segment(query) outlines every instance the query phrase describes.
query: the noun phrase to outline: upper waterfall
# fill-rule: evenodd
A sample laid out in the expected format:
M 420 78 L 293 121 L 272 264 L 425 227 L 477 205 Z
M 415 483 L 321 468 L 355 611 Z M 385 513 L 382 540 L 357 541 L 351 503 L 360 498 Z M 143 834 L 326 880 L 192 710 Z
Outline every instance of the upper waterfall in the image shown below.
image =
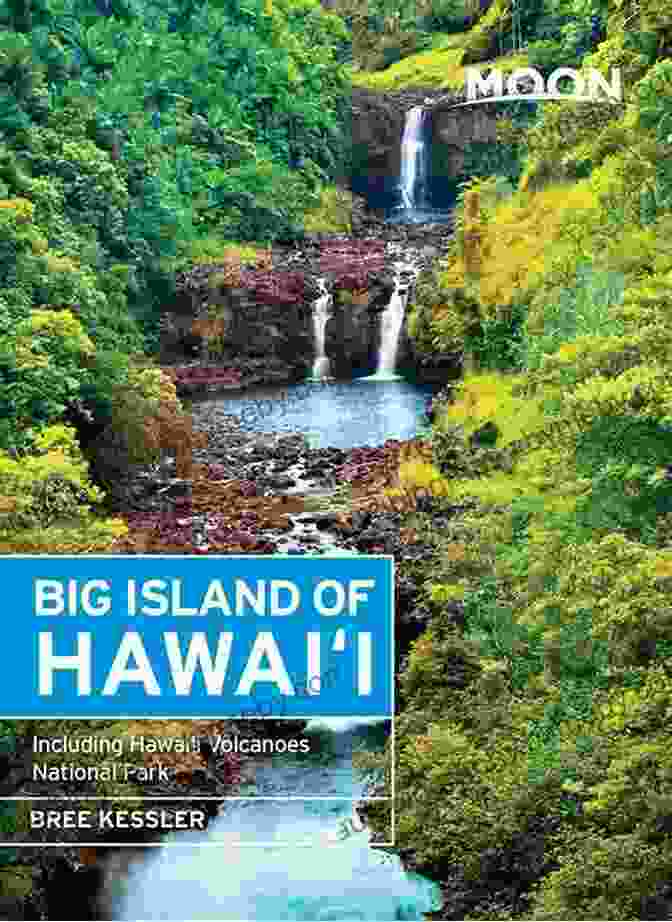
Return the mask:
M 418 105 L 407 111 L 401 140 L 399 172 L 393 206 L 388 208 L 387 221 L 396 224 L 445 224 L 450 222 L 452 213 L 452 202 L 448 202 L 446 197 L 452 182 L 443 169 L 440 178 L 433 175 L 436 167 L 433 151 L 436 135 L 436 107 L 431 100 L 426 100 L 427 105 Z M 439 151 L 443 142 L 439 133 Z
M 407 113 L 401 145 L 401 153 L 400 186 L 403 207 L 410 209 L 420 207 L 426 203 L 428 170 L 427 153 L 424 136 L 426 118 L 428 111 L 420 106 L 413 108 Z

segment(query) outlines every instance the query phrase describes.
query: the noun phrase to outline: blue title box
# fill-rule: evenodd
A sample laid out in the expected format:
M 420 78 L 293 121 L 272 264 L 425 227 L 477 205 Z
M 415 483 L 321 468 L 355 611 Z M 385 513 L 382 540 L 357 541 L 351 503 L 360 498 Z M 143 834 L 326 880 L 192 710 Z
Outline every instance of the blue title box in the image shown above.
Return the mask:
M 394 715 L 394 558 L 381 556 L 336 557 L 226 556 L 0 556 L 0 572 L 5 590 L 5 621 L 11 640 L 0 674 L 0 715 L 6 718 L 81 718 L 389 716 Z

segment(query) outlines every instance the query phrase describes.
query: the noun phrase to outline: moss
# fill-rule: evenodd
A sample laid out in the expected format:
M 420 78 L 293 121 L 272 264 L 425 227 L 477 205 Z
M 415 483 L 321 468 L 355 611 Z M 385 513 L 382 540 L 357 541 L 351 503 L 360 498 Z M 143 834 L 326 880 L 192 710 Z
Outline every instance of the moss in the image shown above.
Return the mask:
M 7 529 L 0 529 L 0 554 L 35 554 L 56 553 L 68 555 L 107 552 L 113 552 L 116 540 L 125 536 L 129 530 L 122 519 L 99 519 L 92 516 L 81 517 L 73 522 L 63 521 L 45 528 Z

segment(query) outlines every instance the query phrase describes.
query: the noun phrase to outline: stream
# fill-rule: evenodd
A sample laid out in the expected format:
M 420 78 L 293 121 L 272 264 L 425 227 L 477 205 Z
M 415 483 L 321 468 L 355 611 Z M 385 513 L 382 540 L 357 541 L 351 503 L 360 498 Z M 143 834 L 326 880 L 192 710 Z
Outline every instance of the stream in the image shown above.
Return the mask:
M 124 880 L 116 878 L 110 898 L 117 922 L 137 920 L 264 920 L 268 922 L 283 920 L 422 920 L 425 914 L 442 907 L 439 886 L 415 873 L 405 873 L 397 856 L 372 846 L 367 828 L 356 817 L 347 836 L 342 823 L 353 816 L 352 799 L 365 795 L 364 787 L 353 768 L 352 755 L 356 749 L 379 750 L 384 741 L 380 721 L 368 720 L 369 727 L 348 719 L 310 720 L 303 733 L 313 741 L 310 757 L 273 756 L 259 762 L 249 800 L 228 802 L 206 832 L 166 839 L 179 844 L 157 850 L 131 867 Z M 286 797 L 340 797 L 344 800 L 291 800 Z M 255 796 L 282 798 L 278 800 L 255 800 Z
M 275 755 L 254 760 L 254 781 L 234 794 L 250 799 L 226 802 L 206 831 L 167 837 L 167 846 L 150 850 L 133 861 L 124 873 L 108 873 L 107 901 L 111 919 L 121 922 L 144 920 L 239 920 L 243 922 L 290 920 L 421 920 L 442 906 L 440 885 L 402 867 L 401 859 L 392 851 L 371 843 L 370 833 L 352 805 L 368 793 L 353 766 L 352 752 L 359 747 L 372 751 L 383 747 L 388 721 L 344 719 L 311 720 L 303 732 L 318 743 L 309 756 Z M 376 446 L 391 438 L 412 439 L 423 425 L 427 398 L 433 391 L 400 379 L 386 380 L 372 376 L 365 380 L 312 382 L 196 402 L 193 408 L 196 425 L 234 414 L 248 433 L 310 433 L 321 446 L 345 449 L 363 445 Z M 279 553 L 297 553 L 310 541 L 310 553 L 348 554 L 334 534 L 317 529 L 309 514 L 292 516 L 293 527 L 278 545 Z M 270 461 L 270 467 L 295 476 L 297 484 L 285 492 L 310 494 L 311 481 L 281 461 Z M 268 471 L 269 461 L 260 463 Z
M 255 775 L 235 794 L 243 799 L 225 801 L 206 831 L 166 838 L 165 845 L 132 861 L 125 874 L 109 874 L 106 901 L 116 922 L 139 920 L 333 920 L 420 920 L 443 906 L 439 884 L 407 870 L 392 849 L 395 827 L 391 824 L 388 844 L 375 844 L 354 803 L 364 797 L 393 792 L 367 789 L 352 761 L 356 750 L 382 751 L 392 722 L 378 719 L 315 719 L 308 721 L 302 736 L 311 743 L 302 755 L 268 755 L 249 763 Z M 327 499 L 331 491 L 329 466 L 343 462 L 343 452 L 416 438 L 426 423 L 427 403 L 437 388 L 414 385 L 396 374 L 399 348 L 409 296 L 421 264 L 397 245 L 391 247 L 394 290 L 381 315 L 377 366 L 374 374 L 345 381 L 333 380 L 324 335 L 334 307 L 328 282 L 322 277 L 313 310 L 314 357 L 310 379 L 300 384 L 239 393 L 194 402 L 191 409 L 196 429 L 209 432 L 209 459 L 215 446 L 224 469 L 237 478 L 266 479 L 272 493 L 307 495 L 317 487 Z M 401 212 L 397 220 L 421 221 L 428 206 L 427 114 L 418 106 L 409 112 L 402 141 Z M 319 530 L 311 513 L 290 515 L 291 530 L 274 544 L 279 553 L 305 553 L 304 546 L 326 553 L 351 553 L 329 529 Z M 259 449 L 244 438 L 260 443 L 272 436 L 304 436 L 314 454 L 323 450 L 329 459 L 311 460 L 275 447 L 257 461 Z M 208 548 L 206 527 L 200 541 Z

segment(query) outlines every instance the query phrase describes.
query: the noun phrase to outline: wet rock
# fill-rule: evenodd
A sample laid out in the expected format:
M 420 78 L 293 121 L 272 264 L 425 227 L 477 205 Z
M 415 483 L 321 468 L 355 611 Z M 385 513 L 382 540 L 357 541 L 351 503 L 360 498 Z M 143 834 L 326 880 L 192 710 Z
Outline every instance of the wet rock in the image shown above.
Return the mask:
M 396 648 L 397 668 L 402 669 L 412 643 L 425 631 L 431 619 L 431 613 L 421 606 L 417 606 L 409 610 L 400 610 L 397 605 L 396 624 Z
M 359 531 L 367 527 L 371 519 L 371 516 L 369 512 L 361 510 L 356 510 L 351 514 L 352 528 Z
M 314 522 L 318 530 L 322 531 L 334 528 L 338 525 L 338 518 L 337 513 L 329 512 L 322 513 L 314 513 L 309 520 L 310 521 Z
M 396 515 L 380 515 L 375 518 L 375 528 L 380 532 L 385 532 L 396 531 L 399 525 L 399 517 Z
M 190 497 L 192 492 L 192 480 L 175 480 L 171 483 L 158 491 L 160 497 L 163 498 L 173 499 Z
M 318 464 L 306 468 L 305 475 L 312 478 L 320 479 L 326 476 L 328 472 L 327 467 L 323 464 Z
M 273 489 L 280 490 L 288 489 L 296 486 L 296 480 L 290 477 L 275 477 L 267 481 L 267 485 Z
M 657 886 L 653 895 L 644 899 L 641 907 L 639 911 L 639 918 L 642 920 L 655 920 L 659 922 L 672 919 L 672 884 L 668 883 L 662 883 Z

